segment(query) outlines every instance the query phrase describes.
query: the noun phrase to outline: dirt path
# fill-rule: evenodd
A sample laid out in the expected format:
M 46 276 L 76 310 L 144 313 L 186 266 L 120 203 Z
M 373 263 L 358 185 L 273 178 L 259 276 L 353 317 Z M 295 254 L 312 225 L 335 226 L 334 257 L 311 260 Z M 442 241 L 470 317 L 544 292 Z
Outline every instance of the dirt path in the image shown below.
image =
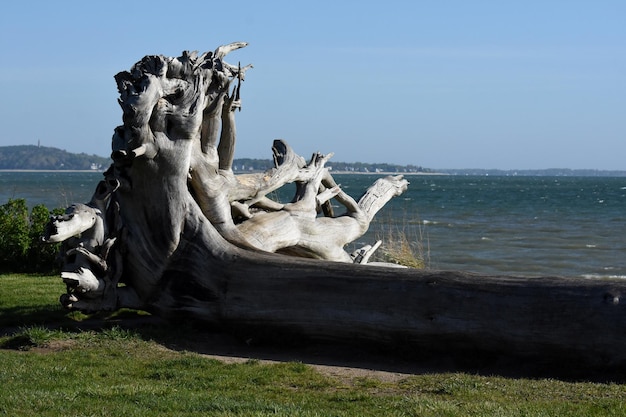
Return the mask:
M 278 363 L 297 362 L 307 364 L 323 374 L 343 380 L 347 382 L 356 379 L 368 378 L 391 382 L 395 382 L 416 374 L 434 372 L 436 369 L 384 353 L 365 351 L 354 346 L 330 344 L 311 343 L 287 346 L 280 346 L 262 345 L 242 342 L 229 335 L 218 333 L 205 333 L 190 339 L 175 343 L 164 344 L 164 348 L 180 351 L 191 351 L 225 363 L 241 363 L 252 360 L 262 363 Z

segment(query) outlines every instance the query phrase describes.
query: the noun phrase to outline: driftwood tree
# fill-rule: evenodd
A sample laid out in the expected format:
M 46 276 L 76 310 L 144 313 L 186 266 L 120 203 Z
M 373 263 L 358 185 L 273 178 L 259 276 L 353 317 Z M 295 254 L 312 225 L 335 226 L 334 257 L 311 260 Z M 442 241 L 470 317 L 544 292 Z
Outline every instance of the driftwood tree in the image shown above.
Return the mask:
M 114 309 L 128 304 L 152 309 L 152 300 L 162 292 L 163 278 L 170 276 L 172 265 L 182 262 L 186 267 L 178 272 L 188 277 L 190 285 L 197 277 L 209 287 L 220 286 L 221 277 L 211 272 L 225 261 L 231 262 L 244 256 L 257 256 L 259 251 L 351 263 L 366 263 L 376 244 L 349 254 L 343 248 L 366 232 L 373 217 L 385 203 L 405 190 L 409 183 L 399 175 L 378 179 L 357 202 L 336 184 L 325 165 L 331 155 L 314 154 L 309 161 L 295 154 L 286 142 L 277 139 L 273 145 L 275 168 L 260 174 L 234 175 L 232 168 L 236 138 L 235 111 L 240 108 L 240 90 L 247 67 L 229 65 L 222 59 L 228 53 L 247 44 L 233 43 L 201 55 L 186 52 L 180 57 L 147 56 L 128 71 L 116 75 L 124 124 L 116 128 L 112 142 L 112 163 L 89 203 L 72 205 L 64 215 L 52 218 L 44 240 L 51 242 L 66 241 L 63 276 L 69 290 L 62 301 L 67 307 L 88 310 Z M 289 182 L 297 184 L 295 195 L 290 203 L 279 203 L 266 196 Z M 342 205 L 346 211 L 335 217 L 330 199 Z M 170 293 L 175 302 L 184 294 Z M 158 310 L 166 306 L 160 300 Z M 130 284 L 122 288 L 120 282 Z
M 621 296 L 626 289 L 622 281 L 585 281 L 561 278 L 481 277 L 455 272 L 420 271 L 365 264 L 377 244 L 348 254 L 343 247 L 365 233 L 374 215 L 392 198 L 402 193 L 409 183 L 400 176 L 380 178 L 356 201 L 340 189 L 325 166 L 331 155 L 314 154 L 308 161 L 298 155 L 282 140 L 273 141 L 274 168 L 262 174 L 235 175 L 232 170 L 236 137 L 235 113 L 240 107 L 241 87 L 247 68 L 226 63 L 225 55 L 247 44 L 234 43 L 203 54 L 185 52 L 181 57 L 148 56 L 116 76 L 124 124 L 115 129 L 112 142 L 112 163 L 89 203 L 70 206 L 65 215 L 51 218 L 45 240 L 52 242 L 65 241 L 63 277 L 69 291 L 60 298 L 65 307 L 89 311 L 128 307 L 144 309 L 165 317 L 192 316 L 225 328 L 262 331 L 277 330 L 327 340 L 360 340 L 399 345 L 418 351 L 476 351 L 559 358 L 569 355 L 593 366 L 625 366 L 626 318 Z M 288 183 L 296 183 L 295 197 L 288 203 L 275 202 L 267 195 Z M 330 200 L 344 208 L 337 215 Z

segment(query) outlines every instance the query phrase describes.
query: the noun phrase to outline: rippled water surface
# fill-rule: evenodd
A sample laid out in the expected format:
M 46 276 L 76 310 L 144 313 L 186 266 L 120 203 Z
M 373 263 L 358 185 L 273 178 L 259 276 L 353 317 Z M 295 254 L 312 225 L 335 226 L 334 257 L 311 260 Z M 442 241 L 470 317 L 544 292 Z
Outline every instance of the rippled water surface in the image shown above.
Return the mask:
M 589 276 L 626 276 L 626 177 L 469 177 L 461 176 L 407 176 L 411 184 L 408 191 L 385 207 L 368 234 L 380 234 L 391 223 L 400 224 L 413 236 L 422 236 L 429 251 L 431 267 L 442 269 L 457 269 L 498 274 Z M 355 188 L 374 178 L 337 177 L 338 182 Z
M 401 228 L 412 239 L 421 238 L 428 253 L 430 266 L 439 269 L 457 269 L 493 274 L 554 275 L 597 277 L 608 276 L 626 277 L 626 177 L 507 177 L 425 176 L 407 176 L 411 183 L 407 192 L 389 203 L 378 215 L 369 231 L 359 243 L 371 243 L 394 228 Z M 42 203 L 50 208 L 65 207 L 74 202 L 87 202 L 103 174 L 95 172 L 0 172 L 0 202 L 5 202 L 10 198 L 25 198 L 30 205 Z M 357 199 L 379 175 L 338 175 L 334 177 L 347 192 Z

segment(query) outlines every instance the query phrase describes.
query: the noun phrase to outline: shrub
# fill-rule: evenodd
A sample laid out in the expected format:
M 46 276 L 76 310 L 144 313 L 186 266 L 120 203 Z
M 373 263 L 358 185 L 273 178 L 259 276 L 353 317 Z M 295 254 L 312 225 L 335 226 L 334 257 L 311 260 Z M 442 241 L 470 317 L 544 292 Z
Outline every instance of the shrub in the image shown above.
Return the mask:
M 59 250 L 60 244 L 43 244 L 40 239 L 50 214 L 47 208 L 41 204 L 33 207 L 30 216 L 25 199 L 11 199 L 5 204 L 0 206 L 0 270 L 8 272 L 53 272 L 56 268 L 55 258 Z M 57 209 L 54 213 L 58 213 L 61 209 Z
M 44 233 L 45 227 L 50 217 L 50 213 L 44 204 L 40 204 L 33 207 L 30 215 L 29 248 L 27 256 L 28 265 L 33 271 L 42 272 L 52 271 L 57 265 L 57 256 L 60 248 L 60 244 L 52 244 L 42 242 L 41 237 Z M 52 214 L 62 214 L 63 209 L 55 209 Z
M 28 208 L 24 199 L 11 199 L 5 204 L 0 207 L 0 264 L 3 269 L 13 270 L 25 261 L 26 256 L 29 246 L 29 223 Z

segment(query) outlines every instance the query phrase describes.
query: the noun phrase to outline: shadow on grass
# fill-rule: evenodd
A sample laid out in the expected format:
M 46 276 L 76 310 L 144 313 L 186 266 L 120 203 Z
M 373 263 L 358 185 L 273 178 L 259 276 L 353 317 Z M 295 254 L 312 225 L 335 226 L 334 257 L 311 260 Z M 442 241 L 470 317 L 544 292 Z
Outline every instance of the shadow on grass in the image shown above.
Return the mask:
M 60 307 L 51 306 L 43 308 L 35 309 L 31 307 L 24 307 L 0 308 L 0 337 L 19 335 L 25 329 L 37 327 L 44 329 L 70 332 L 77 332 L 91 330 L 102 330 L 117 326 L 135 330 L 140 333 L 141 328 L 159 320 L 145 312 L 130 310 L 122 310 L 112 313 L 101 313 L 88 315 L 75 311 L 71 312 Z M 1 347 L 7 348 L 6 344 Z
M 144 340 L 152 341 L 174 351 L 187 351 L 205 355 L 229 362 L 241 362 L 249 360 L 280 362 L 292 362 L 398 373 L 407 375 L 462 372 L 480 375 L 519 378 L 552 378 L 567 381 L 612 382 L 626 383 L 626 369 L 604 366 L 589 367 L 572 357 L 551 355 L 547 358 L 529 357 L 505 357 L 478 351 L 451 349 L 446 352 L 433 352 L 422 349 L 418 351 L 406 349 L 401 346 L 374 346 L 360 342 L 350 343 L 335 343 L 314 341 L 278 333 L 261 333 L 252 331 L 230 331 L 215 328 L 205 323 L 187 319 L 167 321 L 140 311 L 123 310 L 110 314 L 96 314 L 88 316 L 80 313 L 69 313 L 61 309 L 50 308 L 28 311 L 18 308 L 0 309 L 0 336 L 10 336 L 1 347 L 5 349 L 20 349 L 26 347 L 28 342 L 20 332 L 24 327 L 39 326 L 52 330 L 62 330 L 67 332 L 102 331 L 116 327 L 135 333 Z
M 252 329 L 219 329 L 201 322 L 191 320 L 167 321 L 154 317 L 131 317 L 119 318 L 116 325 L 136 331 L 144 339 L 154 341 L 172 350 L 193 352 L 232 362 L 251 360 L 279 362 L 297 362 L 314 365 L 319 365 L 398 373 L 408 375 L 462 372 L 487 376 L 495 375 L 514 378 L 550 378 L 568 381 L 626 382 L 626 369 L 609 366 L 588 366 L 577 358 L 561 353 L 548 355 L 544 357 L 511 357 L 467 349 L 458 349 L 452 346 L 447 352 L 409 349 L 401 345 L 374 345 L 361 341 L 346 343 L 315 341 L 275 331 L 271 333 L 256 331 Z
M 31 307 L 22 307 L 0 308 L 0 336 L 13 333 L 17 329 L 28 326 L 49 324 L 53 326 L 58 326 L 63 324 L 67 319 L 68 323 L 71 321 L 67 316 L 68 312 L 56 307 L 50 306 L 50 307 L 35 309 Z
M 282 362 L 300 362 L 305 364 L 343 367 L 411 375 L 460 372 L 486 376 L 499 376 L 513 378 L 549 378 L 568 381 L 609 382 L 626 383 L 626 369 L 602 364 L 586 364 L 579 358 L 570 356 L 562 352 L 547 353 L 541 357 L 504 356 L 500 354 L 469 349 L 462 349 L 452 346 L 446 351 L 407 348 L 401 345 L 373 345 L 365 340 L 348 343 L 314 341 L 278 333 L 262 335 L 238 331 L 234 332 L 208 328 L 201 323 L 187 321 L 183 324 L 174 325 L 175 329 L 171 334 L 163 335 L 164 329 L 159 329 L 158 334 L 149 336 L 154 340 L 173 350 L 189 351 L 234 361 L 245 360 L 256 360 Z M 169 337 L 178 334 L 178 337 Z

